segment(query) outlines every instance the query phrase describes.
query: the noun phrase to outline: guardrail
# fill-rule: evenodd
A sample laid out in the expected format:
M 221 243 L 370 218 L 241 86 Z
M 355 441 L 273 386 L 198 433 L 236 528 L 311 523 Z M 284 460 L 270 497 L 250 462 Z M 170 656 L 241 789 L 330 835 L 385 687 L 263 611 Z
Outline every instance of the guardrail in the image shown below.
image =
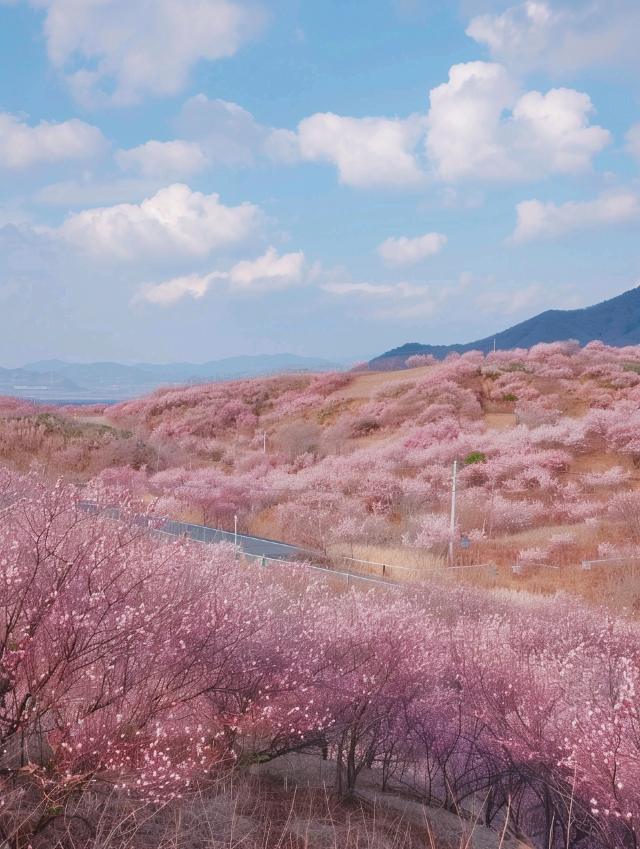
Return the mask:
M 601 559 L 591 560 L 581 562 L 581 569 L 586 570 L 590 570 L 593 564 L 605 564 L 615 562 L 623 562 L 640 560 L 640 557 L 634 556 L 629 556 L 627 557 L 621 557 Z

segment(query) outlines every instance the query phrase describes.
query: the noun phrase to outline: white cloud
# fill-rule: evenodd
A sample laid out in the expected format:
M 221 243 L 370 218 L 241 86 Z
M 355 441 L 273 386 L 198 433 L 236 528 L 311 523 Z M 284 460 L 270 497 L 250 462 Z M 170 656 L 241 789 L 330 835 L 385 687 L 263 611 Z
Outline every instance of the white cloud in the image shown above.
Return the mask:
M 488 46 L 492 55 L 503 61 L 522 61 L 526 58 L 530 61 L 544 51 L 549 40 L 552 28 L 556 25 L 557 17 L 546 3 L 529 1 L 520 5 L 509 8 L 502 15 L 488 14 L 477 16 L 470 21 L 466 33 L 477 42 Z
M 635 123 L 629 130 L 626 135 L 626 149 L 640 161 L 640 123 Z
M 527 180 L 541 178 L 550 173 L 576 174 L 590 169 L 592 157 L 603 149 L 611 140 L 610 132 L 598 126 L 589 126 L 589 114 L 594 110 L 588 95 L 569 89 L 553 89 L 544 95 L 534 90 L 518 97 L 517 85 L 502 65 L 477 61 L 453 66 L 450 70 L 449 81 L 432 90 L 426 150 L 439 179 L 452 182 L 462 179 L 499 180 Z
M 306 265 L 304 253 L 300 251 L 279 256 L 274 247 L 269 247 L 264 255 L 254 260 L 245 260 L 236 264 L 229 273 L 229 290 L 233 292 L 262 292 L 279 290 L 302 284 L 305 278 Z
M 321 288 L 330 293 L 340 296 L 358 294 L 378 296 L 386 296 L 393 293 L 394 287 L 390 285 L 378 285 L 367 283 L 343 283 L 330 281 L 321 285 Z
M 368 297 L 398 297 L 403 299 L 420 297 L 431 291 L 431 287 L 422 285 L 416 285 L 405 282 L 400 282 L 392 285 L 386 284 L 371 284 L 367 282 L 360 283 L 346 282 L 336 282 L 331 280 L 321 285 L 322 289 L 332 294 L 340 296 L 348 296 L 352 295 Z
M 126 261 L 143 258 L 180 257 L 206 257 L 216 248 L 241 242 L 254 232 L 263 217 L 259 207 L 246 203 L 232 208 L 220 203 L 218 194 L 206 195 L 193 191 L 185 184 L 174 184 L 160 190 L 152 197 L 139 204 L 123 204 L 86 210 L 71 216 L 56 230 L 57 235 L 97 257 Z
M 359 188 L 387 188 L 391 187 L 418 188 L 424 184 L 424 177 L 414 151 L 424 131 L 424 116 L 414 115 L 405 120 L 376 117 L 355 118 L 339 116 L 332 113 L 317 113 L 301 121 L 298 127 L 297 140 L 290 134 L 276 136 L 272 143 L 287 146 L 292 153 L 297 142 L 300 158 L 309 161 L 324 161 L 337 165 L 340 182 Z
M 477 61 L 451 67 L 448 81 L 432 90 L 429 114 L 414 113 L 405 119 L 381 117 L 358 118 L 320 112 L 303 119 L 295 131 L 263 125 L 238 104 L 207 98 L 203 93 L 189 99 L 174 124 L 182 140 L 164 143 L 154 141 L 116 156 L 121 165 L 142 168 L 145 175 L 162 173 L 163 168 L 176 175 L 202 169 L 210 161 L 251 167 L 260 156 L 282 163 L 323 162 L 336 166 L 342 184 L 363 189 L 423 189 L 435 180 L 448 183 L 464 180 L 489 181 L 527 181 L 541 179 L 552 173 L 575 174 L 590 170 L 592 158 L 611 142 L 611 134 L 601 127 L 588 125 L 593 108 L 588 95 L 565 87 L 551 90 L 545 94 L 533 90 L 521 95 L 517 82 L 502 65 Z M 475 195 L 466 201 L 469 206 L 483 201 Z M 456 202 L 448 195 L 444 202 Z
M 164 306 L 168 306 L 175 303 L 187 295 L 199 300 L 206 294 L 214 280 L 220 278 L 228 278 L 227 274 L 219 272 L 213 272 L 203 276 L 196 273 L 171 279 L 160 284 L 146 283 L 141 285 L 132 299 L 132 303 L 143 301 Z
M 509 8 L 501 14 L 483 14 L 472 19 L 466 31 L 470 37 L 489 48 L 492 57 L 520 71 L 543 69 L 555 74 L 601 65 L 638 66 L 640 55 L 637 49 L 637 34 L 640 27 L 640 8 L 636 0 L 595 0 L 589 3 L 577 2 L 562 2 L 548 3 L 543 0 L 528 0 Z
M 266 149 L 269 138 L 274 130 L 257 122 L 252 114 L 237 104 L 219 99 L 210 100 L 203 94 L 199 94 L 186 101 L 174 125 L 181 137 L 197 142 L 208 158 L 230 165 L 253 165 L 258 155 L 269 155 Z
M 577 174 L 589 169 L 592 157 L 602 151 L 612 140 L 610 132 L 597 125 L 589 126 L 589 115 L 595 111 L 588 95 L 572 89 L 559 88 L 550 90 L 545 96 L 535 90 L 522 96 L 515 105 L 513 112 L 513 121 L 517 128 L 515 147 L 525 151 L 525 159 L 533 170 L 572 174 Z
M 138 102 L 146 95 L 174 95 L 186 85 L 191 68 L 200 60 L 215 60 L 234 55 L 240 47 L 262 27 L 265 17 L 260 7 L 231 0 L 96 0 L 27 0 L 33 7 L 46 9 L 44 28 L 49 57 L 54 67 L 63 72 L 78 100 L 89 105 L 108 103 L 124 106 Z
M 129 150 L 118 151 L 115 156 L 116 161 L 120 168 L 124 170 L 134 169 L 146 177 L 158 177 L 171 179 L 187 177 L 199 173 L 210 163 L 197 143 L 179 140 L 164 142 L 152 140 L 144 144 Z
M 513 243 L 521 243 L 537 239 L 553 239 L 575 231 L 619 224 L 640 219 L 640 201 L 637 194 L 628 189 L 622 189 L 604 194 L 595 200 L 578 202 L 572 201 L 557 206 L 554 202 L 544 203 L 536 199 L 521 202 L 516 206 L 518 216 L 516 228 L 510 240 Z
M 487 178 L 516 176 L 506 162 L 506 153 L 498 137 L 502 113 L 513 106 L 516 99 L 516 85 L 502 66 L 481 62 L 453 65 L 449 73 L 449 81 L 433 89 L 430 94 L 429 131 L 426 143 L 427 154 L 434 164 L 438 176 L 446 181 L 452 181 L 464 176 L 482 175 Z
M 261 293 L 281 290 L 299 285 L 312 278 L 318 269 L 314 268 L 308 273 L 304 253 L 300 251 L 279 256 L 274 247 L 269 247 L 264 255 L 254 260 L 243 260 L 234 265 L 229 272 L 215 271 L 205 275 L 195 273 L 174 278 L 161 284 L 146 283 L 141 285 L 131 301 L 135 303 L 144 301 L 165 306 L 172 305 L 187 295 L 199 300 L 203 297 L 217 279 L 228 281 L 228 291 L 232 293 Z
M 391 237 L 387 239 L 378 246 L 377 251 L 379 255 L 387 264 L 396 266 L 413 264 L 440 252 L 447 242 L 447 236 L 436 232 L 432 232 L 419 237 L 410 239 L 406 237 L 395 238 Z
M 453 291 L 449 286 L 416 285 L 405 281 L 392 284 L 373 284 L 366 282 L 361 283 L 329 281 L 320 286 L 323 290 L 338 297 L 354 300 L 364 307 L 364 317 L 369 320 L 384 321 L 394 320 L 401 321 L 410 321 L 429 317 L 438 312 L 442 303 L 450 297 Z
M 163 187 L 160 180 L 142 180 L 135 177 L 120 179 L 115 179 L 110 175 L 96 177 L 91 171 L 86 171 L 76 178 L 47 185 L 36 193 L 35 198 L 39 203 L 69 208 L 74 207 L 105 206 L 129 201 L 134 202 L 153 194 Z
M 0 113 L 0 166 L 9 169 L 24 169 L 43 162 L 51 163 L 69 160 L 74 161 L 92 158 L 105 152 L 109 145 L 99 129 L 77 119 L 73 119 L 60 123 L 41 121 L 36 127 L 31 127 L 19 118 L 8 113 Z

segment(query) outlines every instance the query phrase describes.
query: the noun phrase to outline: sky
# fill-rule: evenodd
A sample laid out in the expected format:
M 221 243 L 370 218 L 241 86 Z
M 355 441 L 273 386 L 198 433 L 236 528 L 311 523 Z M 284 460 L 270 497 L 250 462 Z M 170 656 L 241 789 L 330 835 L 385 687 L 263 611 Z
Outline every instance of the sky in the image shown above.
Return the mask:
M 286 352 L 346 360 L 368 358 L 406 342 L 445 344 L 483 338 L 547 309 L 589 306 L 640 284 L 640 4 L 633 0 L 199 0 L 0 0 L 0 366 L 11 367 L 52 356 L 72 361 L 199 362 L 236 355 Z

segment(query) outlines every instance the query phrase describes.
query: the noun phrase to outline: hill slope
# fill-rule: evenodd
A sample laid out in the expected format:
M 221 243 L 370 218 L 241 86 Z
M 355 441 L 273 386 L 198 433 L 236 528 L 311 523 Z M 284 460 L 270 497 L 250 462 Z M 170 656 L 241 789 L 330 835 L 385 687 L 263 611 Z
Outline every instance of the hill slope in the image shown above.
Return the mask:
M 487 353 L 495 347 L 499 350 L 508 350 L 516 348 L 528 348 L 536 344 L 575 339 L 583 345 L 591 341 L 598 340 L 615 347 L 623 347 L 640 343 L 640 288 L 635 288 L 613 298 L 586 308 L 571 310 L 549 310 L 492 336 L 466 344 L 436 345 L 409 343 L 387 352 L 371 360 L 373 367 L 401 367 L 407 357 L 417 354 L 430 354 L 441 360 L 450 352 L 464 353 L 473 349 Z

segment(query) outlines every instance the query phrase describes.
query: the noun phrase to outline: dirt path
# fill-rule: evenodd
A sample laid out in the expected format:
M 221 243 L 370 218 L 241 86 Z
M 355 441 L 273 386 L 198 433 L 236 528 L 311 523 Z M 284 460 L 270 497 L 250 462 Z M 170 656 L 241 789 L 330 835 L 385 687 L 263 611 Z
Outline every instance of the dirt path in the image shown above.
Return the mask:
M 333 393 L 329 397 L 337 399 L 356 398 L 365 398 L 369 399 L 376 388 L 385 383 L 415 380 L 438 368 L 438 366 L 426 366 L 418 368 L 386 372 L 365 373 L 357 375 L 350 385 Z

